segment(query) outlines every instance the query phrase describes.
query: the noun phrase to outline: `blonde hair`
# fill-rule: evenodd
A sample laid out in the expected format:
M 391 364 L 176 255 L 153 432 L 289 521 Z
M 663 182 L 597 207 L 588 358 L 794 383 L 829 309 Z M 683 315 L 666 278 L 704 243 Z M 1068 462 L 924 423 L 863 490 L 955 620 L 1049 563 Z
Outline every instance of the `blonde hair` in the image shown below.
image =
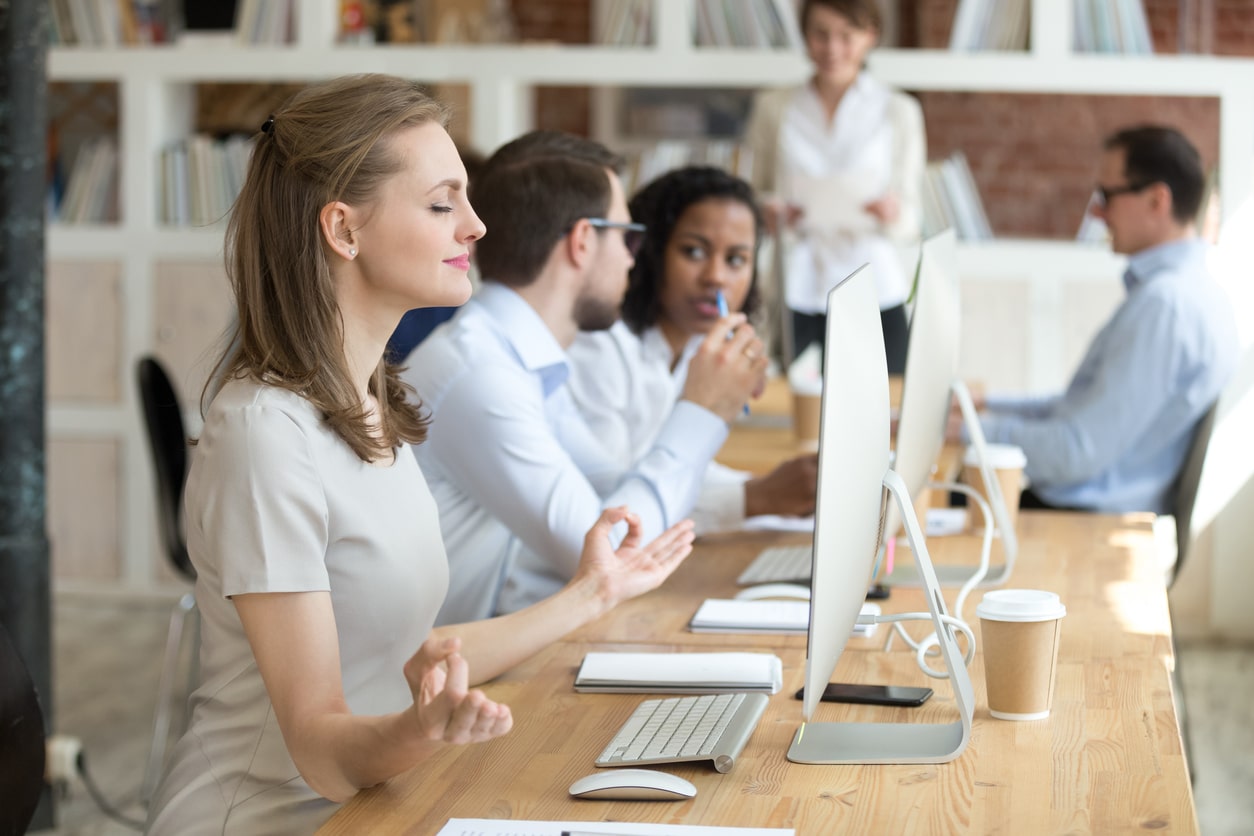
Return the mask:
M 420 407 L 406 400 L 407 387 L 382 357 L 368 385 L 378 402 L 379 433 L 373 435 L 345 362 L 343 322 L 318 214 L 329 201 L 368 207 L 384 182 L 400 171 L 404 163 L 389 141 L 401 129 L 429 123 L 447 124 L 448 110 L 413 82 L 389 75 L 368 74 L 344 77 L 303 90 L 274 113 L 257 137 L 245 182 L 234 206 L 226 231 L 226 269 L 236 300 L 238 315 L 236 346 L 222 354 L 212 377 L 247 378 L 295 391 L 314 404 L 327 422 L 364 462 L 380 458 L 401 442 L 420 443 L 425 439 L 428 422 Z

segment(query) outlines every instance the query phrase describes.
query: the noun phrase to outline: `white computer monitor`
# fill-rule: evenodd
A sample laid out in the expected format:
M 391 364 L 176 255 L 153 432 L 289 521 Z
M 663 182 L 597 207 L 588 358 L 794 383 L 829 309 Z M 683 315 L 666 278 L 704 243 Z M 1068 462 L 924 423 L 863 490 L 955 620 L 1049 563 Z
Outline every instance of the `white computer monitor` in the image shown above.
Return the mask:
M 890 424 L 888 374 L 874 278 L 871 266 L 863 266 L 830 292 L 828 297 L 812 571 L 811 620 L 808 635 L 806 683 L 803 702 L 806 718 L 811 716 L 859 615 L 875 565 L 880 533 L 884 473 L 888 469 Z
M 918 501 L 929 484 L 944 444 L 950 406 L 951 383 L 958 378 L 961 312 L 954 266 L 956 258 L 954 232 L 948 230 L 924 241 L 921 247 L 918 279 L 912 313 L 897 431 L 893 468 L 901 477 L 914 500 Z M 896 537 L 901 529 L 902 516 L 890 505 L 886 518 L 885 539 Z
M 982 555 L 981 585 L 1003 583 L 1010 573 L 1017 553 L 1017 540 L 996 478 L 990 478 L 982 431 L 958 372 L 961 334 L 961 304 L 957 273 L 956 242 L 952 229 L 927 238 L 921 246 L 918 279 L 913 308 L 897 432 L 893 468 L 901 477 L 916 502 L 930 483 L 945 440 L 952 394 L 957 395 L 990 494 L 986 497 L 996 531 L 1001 535 L 1005 564 L 988 566 L 988 554 Z M 964 584 L 972 577 L 970 566 L 951 565 L 936 568 L 942 585 Z M 907 585 L 919 583 L 913 566 L 903 561 L 898 572 L 886 579 L 893 583 Z M 885 539 L 897 537 L 901 529 L 901 516 L 891 504 L 886 517 Z
M 910 499 L 900 478 L 888 468 L 890 423 L 888 377 L 876 289 L 871 267 L 861 267 L 828 294 L 810 611 L 803 704 L 804 720 L 788 751 L 788 759 L 800 763 L 932 763 L 952 760 L 964 750 L 970 736 L 974 700 L 971 685 L 954 637 Z M 928 609 L 953 688 L 958 721 L 946 724 L 812 722 L 821 698 L 857 622 L 876 559 L 883 519 L 881 512 L 886 485 L 899 506 L 926 594 Z

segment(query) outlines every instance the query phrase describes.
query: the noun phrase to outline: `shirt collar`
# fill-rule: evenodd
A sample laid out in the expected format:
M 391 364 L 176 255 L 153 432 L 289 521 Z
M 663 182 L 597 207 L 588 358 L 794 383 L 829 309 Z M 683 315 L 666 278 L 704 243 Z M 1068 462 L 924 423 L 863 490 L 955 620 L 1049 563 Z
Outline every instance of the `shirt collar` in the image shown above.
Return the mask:
M 1123 277 L 1125 288 L 1129 292 L 1160 275 L 1196 258 L 1204 258 L 1206 244 L 1200 239 L 1193 236 L 1149 247 L 1129 256 L 1128 265 Z
M 483 281 L 475 299 L 496 324 L 499 332 L 510 345 L 523 367 L 540 377 L 546 397 L 564 383 L 569 375 L 569 359 L 556 338 L 536 311 L 513 289 L 497 282 Z

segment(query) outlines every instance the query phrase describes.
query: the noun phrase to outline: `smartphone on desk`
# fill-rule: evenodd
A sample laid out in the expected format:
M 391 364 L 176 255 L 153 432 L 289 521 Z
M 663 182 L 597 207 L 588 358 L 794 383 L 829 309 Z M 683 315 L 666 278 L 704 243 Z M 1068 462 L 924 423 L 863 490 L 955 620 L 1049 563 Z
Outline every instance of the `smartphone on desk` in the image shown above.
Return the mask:
M 921 705 L 934 693 L 931 688 L 921 687 L 887 686 L 841 683 L 829 683 L 824 691 L 821 701 L 906 707 L 913 707 Z M 794 696 L 799 700 L 803 698 L 804 689 L 799 689 Z

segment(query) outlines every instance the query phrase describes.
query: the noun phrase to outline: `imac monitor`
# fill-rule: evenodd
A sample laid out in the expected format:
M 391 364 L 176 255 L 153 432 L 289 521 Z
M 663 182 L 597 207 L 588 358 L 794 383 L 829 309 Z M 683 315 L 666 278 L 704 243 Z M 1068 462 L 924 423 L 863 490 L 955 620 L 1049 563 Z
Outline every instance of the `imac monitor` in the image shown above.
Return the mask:
M 800 763 L 940 763 L 960 756 L 970 738 L 974 700 L 970 681 L 950 628 L 923 538 L 902 480 L 889 469 L 889 400 L 888 377 L 876 288 L 871 268 L 863 265 L 828 294 L 814 539 L 812 554 L 812 582 L 803 703 L 804 721 L 789 748 L 788 759 Z M 925 591 L 928 610 L 954 691 L 958 720 L 949 724 L 811 722 L 857 621 L 876 560 L 883 520 L 881 513 L 885 486 L 899 504 Z
M 921 247 L 918 284 L 914 303 L 897 432 L 893 470 L 901 476 L 913 501 L 917 501 L 926 489 L 944 444 L 952 393 L 956 396 L 982 471 L 996 530 L 1000 533 L 1005 564 L 997 567 L 982 566 L 980 584 L 987 587 L 1007 580 L 1017 555 L 1017 540 L 996 478 L 992 477 L 983 436 L 975 410 L 959 376 L 961 305 L 956 270 L 956 245 L 953 230 L 947 230 L 925 240 Z M 941 584 L 965 584 L 972 576 L 970 567 L 953 565 L 936 568 Z M 888 506 L 884 536 L 887 541 L 900 533 L 902 517 L 892 502 Z M 900 584 L 916 584 L 920 581 L 910 565 L 903 562 L 888 580 Z
M 954 272 L 955 238 L 951 229 L 925 240 L 921 248 L 918 283 L 912 315 L 896 439 L 893 467 L 905 483 L 913 500 L 917 501 L 927 486 L 943 448 L 950 404 L 951 383 L 958 378 L 960 305 Z M 886 540 L 897 536 L 903 519 L 890 503 L 884 535 Z
M 828 294 L 824 374 L 822 388 L 810 621 L 803 707 L 806 718 L 811 718 L 862 609 L 878 549 L 883 491 L 882 482 L 889 460 L 889 396 L 887 367 L 874 276 L 870 266 L 862 266 Z

